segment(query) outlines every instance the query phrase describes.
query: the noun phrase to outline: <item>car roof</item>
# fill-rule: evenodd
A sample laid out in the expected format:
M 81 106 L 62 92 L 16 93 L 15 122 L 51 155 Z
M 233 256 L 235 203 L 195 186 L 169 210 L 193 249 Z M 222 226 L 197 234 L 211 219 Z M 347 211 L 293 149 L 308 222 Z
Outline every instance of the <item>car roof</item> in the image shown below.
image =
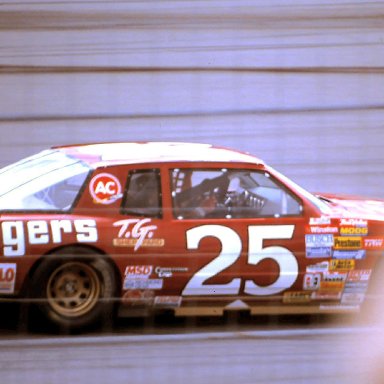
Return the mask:
M 264 164 L 263 161 L 247 153 L 208 144 L 176 142 L 115 142 L 113 143 L 98 143 L 71 145 L 54 147 L 54 149 L 62 151 L 72 156 L 80 159 L 95 167 L 106 165 L 170 162 L 232 162 L 241 163 Z

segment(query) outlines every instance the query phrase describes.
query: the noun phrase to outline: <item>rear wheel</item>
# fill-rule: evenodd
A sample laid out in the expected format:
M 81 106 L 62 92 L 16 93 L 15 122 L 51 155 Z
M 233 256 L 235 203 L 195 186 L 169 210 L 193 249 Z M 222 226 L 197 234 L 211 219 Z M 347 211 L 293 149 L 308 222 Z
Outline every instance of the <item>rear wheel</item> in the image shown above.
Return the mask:
M 33 277 L 32 284 L 33 298 L 37 299 L 37 308 L 42 315 L 53 324 L 63 329 L 74 330 L 90 326 L 103 321 L 109 321 L 113 318 L 114 302 L 116 295 L 116 280 L 114 270 L 110 263 L 101 255 L 95 255 L 87 250 L 75 250 L 70 256 L 68 250 L 57 254 L 49 255 L 38 267 Z

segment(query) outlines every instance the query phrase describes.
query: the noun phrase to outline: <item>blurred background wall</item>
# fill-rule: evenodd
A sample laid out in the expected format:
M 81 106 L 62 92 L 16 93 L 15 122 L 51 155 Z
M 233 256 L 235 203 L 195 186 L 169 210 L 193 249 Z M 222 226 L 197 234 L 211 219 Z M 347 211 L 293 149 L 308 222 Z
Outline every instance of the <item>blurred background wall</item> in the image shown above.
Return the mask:
M 255 154 L 309 190 L 359 194 L 384 198 L 384 108 L 384 3 L 361 0 L 338 0 L 326 3 L 319 0 L 236 0 L 185 0 L 103 1 L 83 0 L 23 1 L 0 2 L 0 167 L 50 146 L 59 144 L 108 141 L 160 140 L 205 142 L 232 147 Z

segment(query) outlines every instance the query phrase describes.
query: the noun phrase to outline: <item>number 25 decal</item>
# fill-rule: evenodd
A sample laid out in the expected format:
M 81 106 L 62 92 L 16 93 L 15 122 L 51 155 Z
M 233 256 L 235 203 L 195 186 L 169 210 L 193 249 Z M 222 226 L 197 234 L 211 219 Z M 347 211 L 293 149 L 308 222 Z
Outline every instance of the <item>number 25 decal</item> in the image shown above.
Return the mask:
M 239 295 L 241 284 L 241 278 L 235 278 L 228 283 L 224 284 L 203 284 L 209 279 L 217 275 L 235 263 L 240 257 L 242 249 L 242 243 L 239 235 L 233 230 L 227 227 L 219 225 L 205 225 L 188 230 L 186 234 L 188 249 L 198 249 L 200 241 L 206 237 L 216 237 L 221 243 L 221 251 L 219 255 L 196 273 L 187 284 L 184 289 L 182 295 L 186 296 L 199 295 Z M 294 225 L 274 225 L 272 226 L 249 226 L 248 231 L 249 246 L 248 263 L 252 265 L 256 265 L 263 260 L 268 259 L 274 260 L 278 265 L 280 269 L 280 273 L 275 282 L 267 286 L 260 286 L 251 280 L 246 280 L 244 290 L 245 294 L 261 296 L 273 295 L 291 287 L 297 279 L 298 273 L 298 264 L 294 254 L 284 247 L 274 246 L 263 248 L 263 240 L 268 239 L 291 239 L 293 235 Z

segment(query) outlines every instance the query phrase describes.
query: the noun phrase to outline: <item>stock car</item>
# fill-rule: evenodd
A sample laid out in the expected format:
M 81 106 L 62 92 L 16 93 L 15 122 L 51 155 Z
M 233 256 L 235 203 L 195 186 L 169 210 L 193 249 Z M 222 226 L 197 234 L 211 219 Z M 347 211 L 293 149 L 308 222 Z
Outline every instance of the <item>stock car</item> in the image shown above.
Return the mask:
M 80 329 L 116 316 L 143 316 L 158 311 L 171 311 L 177 316 L 223 315 L 228 311 L 247 311 L 253 314 L 303 314 L 358 311 L 366 299 L 384 250 L 383 201 L 332 195 L 318 196 L 308 192 L 254 156 L 234 150 L 197 143 L 138 142 L 134 143 L 100 143 L 53 147 L 0 170 L 0 293 L 2 300 L 28 302 L 33 310 L 57 327 L 69 329 Z

